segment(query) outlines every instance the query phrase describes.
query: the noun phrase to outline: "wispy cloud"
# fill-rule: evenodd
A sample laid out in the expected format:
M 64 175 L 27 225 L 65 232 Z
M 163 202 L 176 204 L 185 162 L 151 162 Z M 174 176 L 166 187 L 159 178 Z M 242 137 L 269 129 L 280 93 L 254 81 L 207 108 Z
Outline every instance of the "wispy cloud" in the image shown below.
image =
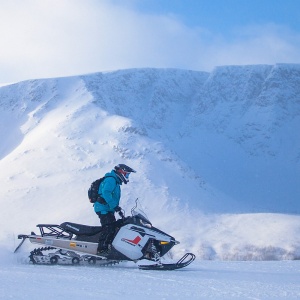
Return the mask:
M 206 28 L 190 28 L 171 15 L 158 15 L 141 13 L 134 9 L 134 2 L 107 1 L 79 0 L 22 0 L 0 1 L 0 34 L 1 38 L 0 57 L 0 82 L 20 80 L 34 78 L 64 76 L 124 68 L 145 67 L 169 67 L 199 70 L 211 70 L 215 65 L 234 64 L 259 64 L 263 63 L 272 64 L 278 62 L 300 62 L 300 33 L 296 33 L 286 28 L 268 24 L 264 26 L 243 28 L 232 34 L 232 38 L 228 40 L 221 36 L 217 36 Z
M 273 24 L 267 24 L 263 25 L 243 27 L 232 33 L 232 39 L 229 41 L 223 40 L 214 42 L 210 45 L 212 56 L 215 65 L 236 64 L 264 64 L 287 63 L 300 63 L 300 33 L 294 32 L 286 27 Z M 213 60 L 209 60 L 211 65 L 213 64 Z

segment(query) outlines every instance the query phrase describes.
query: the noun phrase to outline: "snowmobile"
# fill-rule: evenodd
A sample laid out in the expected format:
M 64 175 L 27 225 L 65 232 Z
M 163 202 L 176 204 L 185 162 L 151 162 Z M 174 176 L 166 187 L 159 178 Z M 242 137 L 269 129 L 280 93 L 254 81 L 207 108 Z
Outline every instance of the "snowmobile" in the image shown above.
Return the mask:
M 185 267 L 195 260 L 195 255 L 191 253 L 187 253 L 175 263 L 162 263 L 161 258 L 175 245 L 180 243 L 173 237 L 158 229 L 153 226 L 143 211 L 137 208 L 137 202 L 136 205 L 131 211 L 131 216 L 125 217 L 123 211 L 119 211 L 120 218 L 117 222 L 116 232 L 109 253 L 104 256 L 97 255 L 97 250 L 99 237 L 102 227 L 100 226 L 90 226 L 69 222 L 65 222 L 59 225 L 49 224 L 37 224 L 41 234 L 32 233 L 29 235 L 21 234 L 17 237 L 22 240 L 15 251 L 16 253 L 27 238 L 31 243 L 43 245 L 44 247 L 34 249 L 29 256 L 30 261 L 34 264 L 71 264 L 75 265 L 84 264 L 89 264 L 103 266 L 113 265 L 125 261 L 131 261 L 135 262 L 143 260 L 155 262 L 151 264 L 138 265 L 139 269 L 148 270 L 173 270 Z

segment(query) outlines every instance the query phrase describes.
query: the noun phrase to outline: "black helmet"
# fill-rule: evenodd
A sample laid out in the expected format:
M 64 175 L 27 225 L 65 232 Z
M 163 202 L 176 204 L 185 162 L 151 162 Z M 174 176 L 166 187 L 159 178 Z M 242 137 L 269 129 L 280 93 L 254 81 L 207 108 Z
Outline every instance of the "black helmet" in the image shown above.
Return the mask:
M 114 169 L 117 175 L 121 180 L 123 182 L 126 184 L 129 182 L 129 176 L 131 172 L 136 173 L 136 171 L 128 166 L 124 164 L 118 164 L 118 165 L 114 167 Z

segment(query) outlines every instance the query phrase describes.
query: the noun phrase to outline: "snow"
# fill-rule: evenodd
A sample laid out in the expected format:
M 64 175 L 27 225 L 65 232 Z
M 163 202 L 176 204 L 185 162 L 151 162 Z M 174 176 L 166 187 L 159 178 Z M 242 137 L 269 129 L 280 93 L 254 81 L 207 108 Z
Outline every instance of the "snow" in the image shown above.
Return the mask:
M 0 193 L 0 227 L 0 298 L 9 299 L 61 299 L 110 299 L 152 297 L 160 299 L 182 298 L 201 299 L 295 299 L 300 297 L 299 270 L 300 248 L 299 234 L 300 226 L 299 177 L 300 159 L 300 141 L 298 137 L 300 126 L 300 65 L 280 65 L 271 66 L 229 66 L 217 68 L 211 73 L 171 69 L 135 69 L 73 77 L 25 81 L 0 87 Z M 36 224 L 72 222 L 98 226 L 99 221 L 87 199 L 87 190 L 91 182 L 112 169 L 117 163 L 125 163 L 138 171 L 130 177 L 130 183 L 122 188 L 121 205 L 128 215 L 137 197 L 151 221 L 155 226 L 175 237 L 181 243 L 172 249 L 173 260 L 179 259 L 185 252 L 193 252 L 197 257 L 196 261 L 185 269 L 169 272 L 141 271 L 132 262 L 110 267 L 40 266 L 28 264 L 27 255 L 35 247 L 26 241 L 18 254 L 11 254 L 19 242 L 17 235 L 36 231 Z
M 299 299 L 300 295 L 299 275 L 299 261 L 271 261 L 257 262 L 249 261 L 245 262 L 229 261 L 197 261 L 185 269 L 174 271 L 145 271 L 137 269 L 134 263 L 123 263 L 115 266 L 99 268 L 95 267 L 67 266 L 43 266 L 24 264 L 19 255 L 12 257 L 11 253 L 1 252 L 1 263 L 0 276 L 1 280 L 0 293 L 0 299 L 46 299 L 119 299 L 147 299 L 151 298 L 158 299 L 248 299 Z

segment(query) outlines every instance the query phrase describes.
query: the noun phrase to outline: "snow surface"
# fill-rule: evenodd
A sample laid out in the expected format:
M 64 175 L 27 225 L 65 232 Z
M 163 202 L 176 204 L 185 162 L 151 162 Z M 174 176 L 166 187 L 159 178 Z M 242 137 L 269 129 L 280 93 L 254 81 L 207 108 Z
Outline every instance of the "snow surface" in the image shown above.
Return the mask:
M 191 299 L 260 299 L 299 298 L 300 218 L 299 183 L 300 175 L 300 65 L 276 65 L 270 66 L 218 67 L 211 73 L 166 69 L 136 69 L 65 78 L 33 80 L 0 87 L 0 193 L 0 227 L 0 299 L 39 299 L 42 292 L 45 299 L 67 299 L 97 298 L 101 291 L 103 298 L 117 299 L 134 295 L 153 296 L 160 299 L 185 298 L 190 295 Z M 195 253 L 198 259 L 186 269 L 163 273 L 139 271 L 133 263 L 102 269 L 82 267 L 47 267 L 30 265 L 24 262 L 33 245 L 26 243 L 18 255 L 10 255 L 18 243 L 17 234 L 34 232 L 38 223 L 61 223 L 65 221 L 94 225 L 99 223 L 87 198 L 87 190 L 91 182 L 111 169 L 116 163 L 125 163 L 137 170 L 130 178 L 131 182 L 122 188 L 121 206 L 129 213 L 135 199 L 139 198 L 144 210 L 154 225 L 172 235 L 182 243 L 172 249 L 172 257 L 176 260 L 188 251 Z
M 175 271 L 147 271 L 139 270 L 134 263 L 122 263 L 116 266 L 99 268 L 95 267 L 71 266 L 42 266 L 26 264 L 22 259 L 23 254 L 14 255 L 1 251 L 0 286 L 0 299 L 30 299 L 35 300 L 46 299 L 72 299 L 76 300 L 87 299 L 220 299 L 299 299 L 300 295 L 300 261 L 270 261 L 258 262 L 249 261 L 245 262 L 205 261 L 198 260 L 187 268 Z

